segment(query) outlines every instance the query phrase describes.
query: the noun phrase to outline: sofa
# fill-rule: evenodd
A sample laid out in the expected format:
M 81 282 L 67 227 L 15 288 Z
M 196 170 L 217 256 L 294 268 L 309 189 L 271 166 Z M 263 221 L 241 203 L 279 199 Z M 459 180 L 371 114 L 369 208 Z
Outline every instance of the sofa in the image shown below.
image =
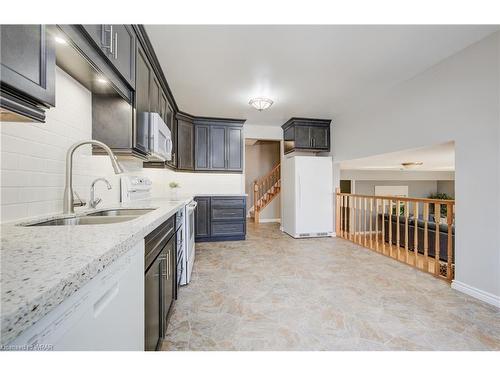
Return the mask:
M 439 259 L 444 262 L 448 261 L 447 249 L 448 243 L 448 224 L 437 224 L 434 219 L 434 215 L 430 215 L 428 223 L 428 256 L 434 258 L 435 256 L 435 246 L 436 230 L 439 230 Z M 417 228 L 417 232 L 418 254 L 424 254 L 424 220 L 410 216 L 408 219 L 408 233 L 409 241 L 408 246 L 409 250 L 414 251 L 415 228 Z M 393 214 L 391 218 L 392 234 L 392 240 L 389 239 L 389 215 L 385 213 L 383 217 L 385 228 L 385 242 L 389 243 L 396 244 L 396 235 L 397 217 Z M 405 216 L 399 216 L 400 238 L 400 247 L 404 248 L 406 243 L 405 224 Z M 452 260 L 455 260 L 455 225 L 452 223 Z M 379 214 L 379 231 L 381 228 L 382 214 Z

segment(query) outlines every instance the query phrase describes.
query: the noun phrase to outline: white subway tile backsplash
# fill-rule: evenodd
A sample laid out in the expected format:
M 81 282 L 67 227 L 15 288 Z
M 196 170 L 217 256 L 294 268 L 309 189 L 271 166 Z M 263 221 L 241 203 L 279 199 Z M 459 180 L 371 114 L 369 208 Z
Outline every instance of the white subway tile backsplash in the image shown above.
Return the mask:
M 1 130 L 1 221 L 8 221 L 62 211 L 62 198 L 64 187 L 66 150 L 75 142 L 91 138 L 92 128 L 91 93 L 59 68 L 56 72 L 56 107 L 47 111 L 46 122 L 42 124 L 20 123 L 2 123 Z M 74 155 L 74 187 L 81 197 L 88 201 L 90 185 L 95 178 L 106 177 L 114 188 L 109 192 L 104 185 L 96 185 L 96 195 L 102 197 L 104 202 L 111 204 L 119 202 L 119 179 L 114 175 L 108 157 L 92 156 L 91 147 L 87 146 L 76 151 Z
M 18 188 L 12 187 L 2 187 L 1 190 L 1 203 L 2 205 L 15 204 L 19 202 L 19 194 L 20 192 Z

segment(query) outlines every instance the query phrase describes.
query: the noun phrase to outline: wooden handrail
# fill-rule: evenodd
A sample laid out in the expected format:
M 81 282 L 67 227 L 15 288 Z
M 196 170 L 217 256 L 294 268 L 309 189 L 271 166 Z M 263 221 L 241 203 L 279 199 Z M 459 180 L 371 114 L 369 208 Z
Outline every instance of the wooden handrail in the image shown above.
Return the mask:
M 257 184 L 265 180 L 274 174 L 280 169 L 280 163 L 279 163 L 273 167 L 270 172 L 269 172 L 260 178 L 254 181 L 256 182 L 253 183 L 257 183 Z
M 342 193 L 335 193 L 338 195 L 346 196 L 350 196 L 364 198 L 380 199 L 397 201 L 406 202 L 423 202 L 434 203 L 447 204 L 451 203 L 453 204 L 456 202 L 453 200 L 433 199 L 425 198 L 414 198 L 395 196 L 386 196 L 364 195 L 358 194 Z
M 270 171 L 260 178 L 255 180 L 253 184 L 253 201 L 254 213 L 255 221 L 258 222 L 259 211 L 265 207 L 270 201 L 265 199 L 272 191 L 280 181 L 280 162 L 270 170 Z
M 337 236 L 354 242 L 360 245 L 414 267 L 451 282 L 454 276 L 454 223 L 455 201 L 450 200 L 419 198 L 410 198 L 395 196 L 380 196 L 342 193 L 337 188 L 336 193 L 336 226 Z M 436 218 L 434 230 L 430 229 L 432 208 Z M 441 209 L 446 206 L 446 213 Z M 448 226 L 443 229 L 442 225 Z

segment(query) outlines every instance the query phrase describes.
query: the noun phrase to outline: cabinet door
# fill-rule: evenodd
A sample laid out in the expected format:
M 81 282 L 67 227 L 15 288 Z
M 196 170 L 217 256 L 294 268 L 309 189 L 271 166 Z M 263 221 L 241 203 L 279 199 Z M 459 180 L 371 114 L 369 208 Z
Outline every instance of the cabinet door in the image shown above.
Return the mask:
M 113 25 L 113 47 L 112 52 L 109 57 L 112 63 L 127 82 L 133 87 L 135 83 L 135 49 L 136 39 L 132 28 L 128 25 Z
M 159 104 L 159 109 L 160 117 L 165 121 L 163 122 L 167 123 L 167 100 L 165 95 L 163 91 L 161 91 L 160 99 Z
M 310 148 L 312 147 L 312 143 L 310 133 L 310 127 L 304 126 L 295 126 L 294 132 L 295 134 L 295 147 L 298 148 Z
M 204 125 L 195 125 L 195 148 L 194 152 L 195 158 L 195 170 L 207 170 L 210 168 L 209 163 L 209 127 Z
M 160 86 L 158 81 L 154 73 L 151 73 L 150 100 L 150 104 L 149 106 L 150 112 L 160 113 Z
M 179 169 L 192 170 L 194 169 L 194 155 L 193 151 L 194 141 L 194 131 L 193 124 L 190 122 L 181 119 L 177 121 L 177 144 L 178 166 Z
M 174 117 L 174 112 L 167 100 L 166 105 L 166 123 L 171 132 L 172 146 L 172 159 L 166 163 L 174 169 L 177 165 L 177 141 L 176 143 L 177 135 L 177 122 Z
M 209 140 L 210 148 L 209 152 L 210 162 L 210 169 L 221 170 L 225 169 L 227 164 L 226 161 L 226 126 L 210 126 L 209 136 L 210 136 Z
M 147 115 L 146 113 L 150 111 L 150 83 L 152 79 L 152 72 L 145 55 L 140 47 L 137 54 L 136 89 L 135 93 L 136 115 L 135 133 L 134 142 L 134 147 L 145 153 L 149 152 L 149 147 L 148 143 L 149 139 L 149 133 Z
M 197 206 L 195 210 L 195 239 L 201 239 L 205 238 L 210 237 L 210 197 L 196 197 Z
M 162 256 L 162 289 L 161 296 L 160 300 L 162 301 L 162 337 L 166 334 L 169 312 L 172 305 L 174 294 L 174 289 L 173 291 L 174 283 L 174 274 L 173 269 L 175 263 L 174 254 L 175 236 L 173 236 L 168 242 L 165 247 L 160 256 Z
M 311 127 L 310 129 L 312 141 L 312 147 L 314 148 L 323 149 L 327 149 L 329 144 L 329 132 L 327 127 Z
M 106 55 L 111 47 L 111 41 L 113 29 L 112 29 L 111 25 L 82 25 L 82 26 L 92 39 L 102 52 L 103 51 Z
M 101 51 L 105 54 L 108 59 L 132 88 L 135 88 L 135 67 L 136 39 L 132 27 L 128 25 L 114 25 L 88 24 L 82 26 L 90 37 L 92 38 Z
M 160 336 L 161 325 L 160 327 L 161 318 L 160 291 L 161 280 L 160 278 L 163 263 L 162 263 L 161 255 L 155 260 L 145 274 L 145 317 L 144 315 L 145 323 L 145 350 L 149 351 L 153 351 L 156 349 Z
M 55 46 L 53 38 L 49 36 L 45 25 L 0 25 L 0 81 L 2 85 L 14 92 L 16 96 L 48 106 L 55 106 Z
M 241 127 L 229 127 L 226 129 L 227 161 L 227 169 L 234 171 L 241 171 L 243 168 L 243 136 Z

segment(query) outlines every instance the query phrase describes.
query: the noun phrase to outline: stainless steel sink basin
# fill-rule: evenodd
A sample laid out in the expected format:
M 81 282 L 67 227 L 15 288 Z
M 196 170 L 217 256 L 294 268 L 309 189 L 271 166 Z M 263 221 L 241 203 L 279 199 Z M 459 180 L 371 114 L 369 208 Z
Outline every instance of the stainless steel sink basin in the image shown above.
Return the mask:
M 140 216 L 146 214 L 155 210 L 156 209 L 112 209 L 108 210 L 105 210 L 93 213 L 87 214 L 87 216 L 93 216 L 91 217 L 102 216 L 100 217 L 107 216 Z
M 111 217 L 101 216 L 81 216 L 79 217 L 75 217 L 55 219 L 50 220 L 28 225 L 26 226 L 57 226 L 80 225 L 88 225 L 109 224 L 123 222 L 127 221 L 132 220 L 139 216 L 115 216 Z
M 110 224 L 124 222 L 132 220 L 155 210 L 156 209 L 110 209 L 97 212 L 89 213 L 85 215 L 74 217 L 53 219 L 31 224 L 23 225 L 26 226 L 55 226 L 88 225 L 93 225 Z

